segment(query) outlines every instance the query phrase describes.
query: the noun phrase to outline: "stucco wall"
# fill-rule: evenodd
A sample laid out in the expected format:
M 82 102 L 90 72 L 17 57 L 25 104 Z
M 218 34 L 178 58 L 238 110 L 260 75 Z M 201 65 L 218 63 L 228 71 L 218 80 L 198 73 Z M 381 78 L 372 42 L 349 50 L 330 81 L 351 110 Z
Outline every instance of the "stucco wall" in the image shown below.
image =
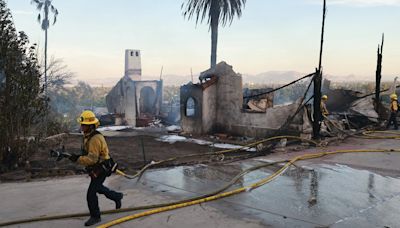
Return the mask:
M 132 126 L 136 126 L 136 110 L 135 95 L 135 91 L 134 82 L 130 80 L 126 80 L 126 84 L 125 91 L 126 95 L 124 98 L 124 104 L 123 108 L 125 115 L 125 120 L 127 124 Z
M 244 135 L 254 137 L 263 137 L 274 134 L 287 120 L 289 116 L 296 112 L 299 104 L 295 103 L 290 105 L 268 108 L 265 113 L 246 112 L 242 110 L 243 102 L 242 77 L 234 72 L 228 64 L 221 62 L 213 69 L 208 70 L 202 73 L 204 80 L 213 76 L 218 77 L 218 81 L 203 90 L 201 84 L 196 85 L 188 84 L 181 87 L 181 122 L 183 131 L 195 134 L 204 134 L 216 132 L 223 132 L 235 135 Z M 196 111 L 198 111 L 194 117 L 187 117 L 185 114 L 185 106 L 186 102 L 189 97 L 193 97 L 198 102 Z M 290 126 L 292 130 L 301 131 L 303 120 L 302 118 L 304 110 L 301 110 Z M 197 113 L 201 113 L 200 117 Z
M 124 113 L 125 115 L 124 121 L 129 125 L 134 126 L 136 125 L 136 112 L 135 95 L 135 91 L 134 82 L 128 78 L 122 77 L 118 82 L 106 96 L 106 100 L 108 111 L 111 113 L 116 113 L 120 114 Z
M 215 128 L 216 121 L 217 115 L 217 86 L 218 85 L 214 84 L 205 89 L 203 92 L 203 96 L 202 115 L 202 121 L 203 133 L 211 133 Z
M 106 96 L 106 102 L 107 108 L 109 113 L 116 113 L 120 112 L 121 108 L 121 104 L 122 100 L 120 97 L 125 95 L 121 92 L 123 91 L 122 87 L 122 83 L 121 80 L 117 82 L 117 83 L 110 91 Z
M 290 114 L 293 114 L 296 110 L 299 104 L 295 103 L 288 105 L 275 107 L 268 109 L 267 109 L 265 113 L 247 113 L 245 112 L 241 113 L 240 123 L 243 125 L 251 126 L 255 127 L 259 126 L 260 127 L 274 129 L 279 129 L 285 122 L 288 118 Z
M 202 105 L 203 99 L 203 93 L 202 89 L 200 85 L 186 84 L 188 85 L 183 85 L 180 89 L 181 116 L 181 126 L 183 131 L 188 133 L 195 134 L 203 134 L 202 116 L 203 112 L 202 110 L 203 104 Z M 188 117 L 186 114 L 186 103 L 189 97 L 192 97 L 195 101 L 195 111 L 194 116 Z
M 240 120 L 240 114 L 243 101 L 242 84 L 242 80 L 241 76 L 237 75 L 232 69 L 229 65 L 221 65 L 226 69 L 222 71 L 226 74 L 218 74 L 217 91 L 217 120 L 216 124 L 218 129 L 221 130 L 233 124 L 237 124 Z
M 142 88 L 147 86 L 153 88 L 156 98 L 155 102 L 156 110 L 156 115 L 159 115 L 162 99 L 162 81 L 134 81 L 127 77 L 123 77 L 112 89 L 106 96 L 106 100 L 108 111 L 111 113 L 124 114 L 124 122 L 129 125 L 136 126 L 137 113 L 139 113 L 138 107 L 140 96 L 140 91 Z

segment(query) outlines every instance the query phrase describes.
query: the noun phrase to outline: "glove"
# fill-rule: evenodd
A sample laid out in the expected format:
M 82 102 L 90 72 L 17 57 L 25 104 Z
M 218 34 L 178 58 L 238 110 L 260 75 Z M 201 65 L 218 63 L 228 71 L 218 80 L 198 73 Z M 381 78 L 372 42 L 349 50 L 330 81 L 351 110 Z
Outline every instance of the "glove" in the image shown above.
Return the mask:
M 70 154 L 72 155 L 68 158 L 73 162 L 76 162 L 80 156 L 76 154 Z

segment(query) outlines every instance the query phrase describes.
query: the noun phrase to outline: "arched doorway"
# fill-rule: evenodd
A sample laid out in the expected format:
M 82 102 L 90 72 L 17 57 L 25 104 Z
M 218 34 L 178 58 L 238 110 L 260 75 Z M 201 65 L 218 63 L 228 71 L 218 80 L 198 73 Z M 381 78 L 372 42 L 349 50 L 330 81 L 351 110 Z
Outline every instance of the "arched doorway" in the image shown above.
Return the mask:
M 144 86 L 140 91 L 139 105 L 140 113 L 153 114 L 153 116 L 156 112 L 156 108 L 155 106 L 156 96 L 155 92 L 152 87 L 147 86 Z

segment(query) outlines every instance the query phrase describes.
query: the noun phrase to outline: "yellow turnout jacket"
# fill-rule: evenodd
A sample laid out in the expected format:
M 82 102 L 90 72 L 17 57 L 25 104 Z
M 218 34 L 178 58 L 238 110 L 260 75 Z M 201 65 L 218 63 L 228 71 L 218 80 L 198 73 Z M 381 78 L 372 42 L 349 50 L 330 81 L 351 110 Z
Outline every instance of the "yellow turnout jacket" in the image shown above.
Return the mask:
M 390 108 L 391 112 L 397 112 L 398 110 L 398 104 L 397 100 L 392 100 L 391 103 Z
M 329 112 L 326 106 L 326 103 L 323 101 L 321 101 L 320 106 L 321 113 L 326 116 L 327 115 L 329 115 Z
M 93 135 L 93 133 L 89 133 L 91 134 L 86 134 L 84 135 L 83 146 L 82 151 L 83 149 L 83 155 L 79 157 L 78 162 L 80 164 L 86 166 L 90 166 L 108 159 L 110 159 L 108 147 L 104 137 L 101 133 L 97 133 Z

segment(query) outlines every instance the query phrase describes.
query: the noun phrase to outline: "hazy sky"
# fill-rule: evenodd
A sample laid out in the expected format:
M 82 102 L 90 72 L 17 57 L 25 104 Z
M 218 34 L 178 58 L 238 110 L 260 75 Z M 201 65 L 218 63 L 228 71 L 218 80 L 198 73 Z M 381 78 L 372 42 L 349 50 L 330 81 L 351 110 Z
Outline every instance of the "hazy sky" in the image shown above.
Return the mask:
M 53 4 L 59 11 L 57 22 L 49 31 L 49 56 L 63 59 L 79 80 L 100 82 L 112 79 L 118 80 L 124 73 L 124 49 L 140 49 L 142 53 L 142 71 L 145 76 L 158 76 L 163 65 L 163 74 L 189 75 L 192 67 L 194 75 L 207 69 L 210 61 L 210 33 L 206 23 L 196 25 L 194 21 L 185 20 L 182 15 L 181 5 L 184 0 L 53 0 Z M 275 70 L 282 71 L 291 70 L 307 73 L 313 72 L 318 63 L 322 14 L 322 0 L 247 0 L 242 17 L 233 21 L 232 25 L 220 29 L 217 58 L 218 62 L 223 60 L 232 65 L 235 71 L 245 74 L 255 74 Z M 342 76 L 355 75 L 357 79 L 373 80 L 376 68 L 376 53 L 383 31 L 385 35 L 383 55 L 383 71 L 384 79 L 391 79 L 400 74 L 400 0 L 327 0 L 327 10 L 323 63 L 325 74 Z M 37 14 L 35 6 L 30 4 L 31 0 L 6 0 L 12 12 L 17 30 L 24 30 L 32 41 L 44 47 L 44 34 L 36 20 Z

